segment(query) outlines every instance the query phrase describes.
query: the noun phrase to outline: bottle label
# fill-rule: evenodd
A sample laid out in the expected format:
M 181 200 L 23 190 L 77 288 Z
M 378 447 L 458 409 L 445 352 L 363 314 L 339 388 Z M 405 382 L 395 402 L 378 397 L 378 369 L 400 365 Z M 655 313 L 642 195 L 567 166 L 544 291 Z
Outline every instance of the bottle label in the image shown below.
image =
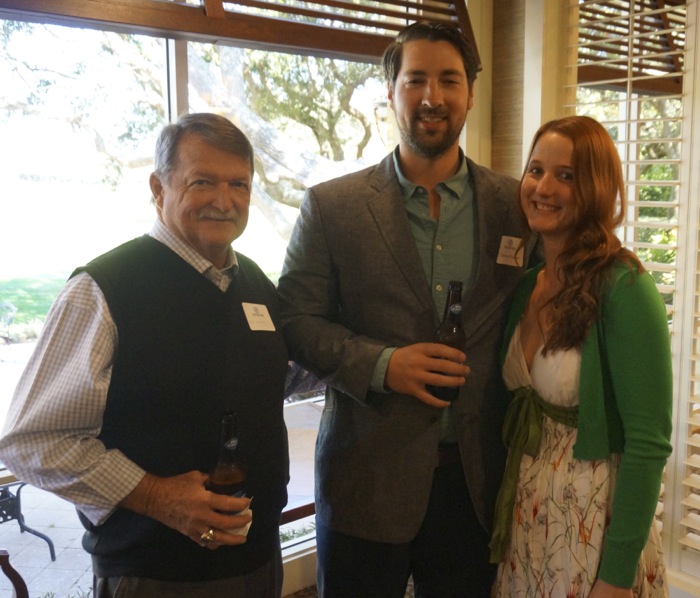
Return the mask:
M 224 443 L 225 448 L 229 450 L 233 450 L 237 449 L 238 445 L 239 442 L 237 437 L 233 437 Z
M 454 304 L 449 307 L 449 311 L 453 314 L 456 315 L 460 315 L 462 311 L 462 305 L 460 304 Z

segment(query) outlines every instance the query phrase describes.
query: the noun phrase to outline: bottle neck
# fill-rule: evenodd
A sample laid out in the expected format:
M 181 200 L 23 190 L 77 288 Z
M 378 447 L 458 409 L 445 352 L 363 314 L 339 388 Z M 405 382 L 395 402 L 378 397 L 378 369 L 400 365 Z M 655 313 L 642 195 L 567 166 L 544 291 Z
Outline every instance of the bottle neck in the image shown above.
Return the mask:
M 236 420 L 235 415 L 226 413 L 222 419 L 221 430 L 220 445 L 219 460 L 225 462 L 230 461 L 235 455 L 238 450 L 238 442 Z
M 461 321 L 461 309 L 462 305 L 461 296 L 461 289 L 450 289 L 445 306 L 445 311 L 443 316 L 443 320 L 457 321 Z

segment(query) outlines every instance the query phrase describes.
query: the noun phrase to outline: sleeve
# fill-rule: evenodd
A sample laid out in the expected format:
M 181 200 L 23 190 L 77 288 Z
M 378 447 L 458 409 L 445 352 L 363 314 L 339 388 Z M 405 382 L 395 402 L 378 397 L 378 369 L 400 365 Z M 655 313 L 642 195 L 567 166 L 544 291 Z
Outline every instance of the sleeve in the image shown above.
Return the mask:
M 357 334 L 341 323 L 341 300 L 339 292 L 339 273 L 333 262 L 330 246 L 333 237 L 332 230 L 328 232 L 314 190 L 309 188 L 306 193 L 289 245 L 278 288 L 280 298 L 284 335 L 292 358 L 314 373 L 325 383 L 334 387 L 360 401 L 365 402 L 377 362 L 386 345 L 376 340 Z
M 378 393 L 385 393 L 389 392 L 385 386 L 386 372 L 388 367 L 388 363 L 390 359 L 397 347 L 387 347 L 382 352 L 375 366 L 370 386 L 371 390 Z
M 83 273 L 69 280 L 50 309 L 40 337 L 14 393 L 0 443 L 0 458 L 19 479 L 70 500 L 93 524 L 100 524 L 108 518 L 122 499 L 132 491 L 146 473 L 117 450 L 106 450 L 99 438 L 110 380 L 112 362 L 117 340 L 117 332 L 102 292 L 90 276 Z
M 671 452 L 672 404 L 672 371 L 669 332 L 665 306 L 649 273 L 637 275 L 630 272 L 619 278 L 607 296 L 603 308 L 603 326 L 609 370 L 616 404 L 624 431 L 624 448 L 616 480 L 610 521 L 598 576 L 607 582 L 620 587 L 631 587 L 641 553 L 647 541 L 657 504 L 664 467 Z

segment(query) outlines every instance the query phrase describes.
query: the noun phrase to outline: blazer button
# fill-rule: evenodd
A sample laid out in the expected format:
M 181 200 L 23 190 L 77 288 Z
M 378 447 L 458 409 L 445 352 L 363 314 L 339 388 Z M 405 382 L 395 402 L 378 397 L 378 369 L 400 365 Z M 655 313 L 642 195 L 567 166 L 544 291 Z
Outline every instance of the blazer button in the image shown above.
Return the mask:
M 433 416 L 429 418 L 429 422 L 432 426 L 433 425 L 439 422 L 440 420 L 441 419 L 436 416 Z

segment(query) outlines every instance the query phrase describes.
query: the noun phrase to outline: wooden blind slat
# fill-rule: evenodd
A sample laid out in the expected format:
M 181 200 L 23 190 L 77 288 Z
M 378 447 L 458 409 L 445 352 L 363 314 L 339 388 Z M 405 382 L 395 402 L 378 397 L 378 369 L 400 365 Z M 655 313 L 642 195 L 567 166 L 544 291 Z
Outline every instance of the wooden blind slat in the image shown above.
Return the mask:
M 421 18 L 428 18 L 435 20 L 452 21 L 448 18 L 453 12 L 446 9 L 424 9 L 421 14 L 410 14 L 377 6 L 363 6 L 360 11 L 356 5 L 336 0 L 326 0 L 322 6 L 348 11 L 344 13 L 325 11 L 318 9 L 310 9 L 286 4 L 282 13 L 280 6 L 261 0 L 237 0 L 234 5 L 276 12 L 278 17 L 282 14 L 304 16 L 321 20 L 343 22 L 369 28 L 378 28 L 399 31 L 409 22 Z M 375 21 L 358 17 L 358 13 L 366 13 L 384 16 L 397 20 L 397 22 Z
M 0 17 L 123 32 L 146 34 L 206 43 L 221 43 L 275 51 L 318 54 L 351 60 L 378 61 L 398 30 L 407 24 L 421 18 L 423 14 L 440 15 L 446 20 L 457 23 L 478 53 L 465 1 L 431 0 L 422 13 L 406 14 L 378 6 L 420 6 L 416 0 L 385 0 L 370 11 L 369 6 L 346 3 L 341 0 L 331 0 L 326 5 L 334 9 L 341 6 L 356 13 L 342 15 L 322 13 L 304 13 L 300 7 L 272 6 L 273 16 L 257 15 L 242 11 L 234 12 L 225 10 L 226 5 L 219 0 L 204 0 L 201 6 L 156 0 L 0 0 Z M 289 13 L 297 12 L 301 16 L 316 16 L 326 22 L 308 23 L 283 17 L 283 9 Z M 333 26 L 339 20 L 368 29 L 367 31 Z M 357 16 L 364 13 L 388 17 L 373 21 Z M 256 8 L 263 4 L 262 0 L 241 0 Z M 391 22 L 391 18 L 400 18 L 401 22 Z
M 208 17 L 217 18 L 224 18 L 225 14 L 222 0 L 203 0 L 204 3 L 205 13 Z
M 682 88 L 682 58 L 684 42 L 684 17 L 677 7 L 685 2 L 648 2 L 637 12 L 630 13 L 630 3 L 613 0 L 605 2 L 586 2 L 578 4 L 579 18 L 579 84 L 586 85 L 597 84 L 608 89 L 624 89 L 624 85 L 612 80 L 622 77 L 627 79 L 626 70 L 630 67 L 650 76 L 648 80 L 638 80 L 632 85 L 635 92 L 658 94 L 663 93 L 679 93 Z M 662 71 L 674 76 L 664 81 L 657 80 L 655 71 Z

